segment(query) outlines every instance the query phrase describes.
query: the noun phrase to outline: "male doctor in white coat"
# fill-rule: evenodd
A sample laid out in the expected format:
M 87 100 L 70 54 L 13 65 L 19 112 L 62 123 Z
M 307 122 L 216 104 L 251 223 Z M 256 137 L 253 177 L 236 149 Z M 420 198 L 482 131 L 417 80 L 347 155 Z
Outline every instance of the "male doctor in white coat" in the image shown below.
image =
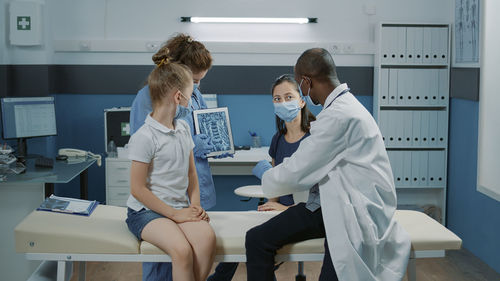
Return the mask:
M 295 66 L 295 77 L 306 99 L 323 106 L 315 122 L 311 123 L 310 136 L 302 141 L 294 154 L 272 169 L 268 162 L 262 161 L 254 168 L 254 175 L 262 177 L 263 192 L 269 198 L 309 190 L 309 197 L 307 203 L 298 204 L 281 213 L 267 222 L 248 231 L 246 236 L 247 276 L 249 281 L 273 280 L 272 272 L 276 250 L 287 244 L 317 237 L 325 237 L 325 256 L 319 280 L 364 281 L 392 281 L 401 280 L 405 274 L 410 252 L 410 238 L 394 218 L 397 201 L 392 172 L 379 128 L 370 114 L 349 91 L 347 85 L 339 83 L 333 58 L 325 49 L 316 48 L 305 51 L 299 58 Z

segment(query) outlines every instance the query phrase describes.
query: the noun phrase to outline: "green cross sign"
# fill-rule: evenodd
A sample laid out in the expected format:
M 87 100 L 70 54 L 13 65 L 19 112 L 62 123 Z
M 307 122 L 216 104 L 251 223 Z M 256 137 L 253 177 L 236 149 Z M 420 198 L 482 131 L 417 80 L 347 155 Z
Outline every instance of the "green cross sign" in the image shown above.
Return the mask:
M 129 136 L 130 134 L 130 127 L 129 123 L 125 122 L 121 122 L 121 136 Z
M 17 19 L 17 30 L 31 30 L 31 17 L 29 16 L 18 16 Z

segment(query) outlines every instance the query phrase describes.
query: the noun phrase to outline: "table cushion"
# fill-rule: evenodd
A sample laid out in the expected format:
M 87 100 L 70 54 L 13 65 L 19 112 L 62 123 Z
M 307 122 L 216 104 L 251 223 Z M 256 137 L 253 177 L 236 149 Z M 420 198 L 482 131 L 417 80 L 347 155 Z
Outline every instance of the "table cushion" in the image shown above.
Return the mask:
M 27 253 L 57 253 L 90 254 L 139 254 L 139 243 L 133 234 L 129 231 L 125 222 L 126 216 L 126 208 L 111 206 L 99 205 L 89 217 L 51 212 L 41 211 L 34 211 L 25 218 L 21 223 L 16 226 L 15 231 L 16 251 Z

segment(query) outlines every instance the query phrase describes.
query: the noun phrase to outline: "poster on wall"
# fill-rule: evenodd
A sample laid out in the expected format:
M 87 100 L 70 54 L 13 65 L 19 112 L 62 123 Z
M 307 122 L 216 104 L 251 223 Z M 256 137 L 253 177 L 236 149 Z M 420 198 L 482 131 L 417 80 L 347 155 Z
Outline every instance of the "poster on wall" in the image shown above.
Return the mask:
M 480 9 L 480 0 L 455 0 L 455 11 L 454 54 L 454 66 L 479 66 L 479 58 L 480 52 L 479 47 Z

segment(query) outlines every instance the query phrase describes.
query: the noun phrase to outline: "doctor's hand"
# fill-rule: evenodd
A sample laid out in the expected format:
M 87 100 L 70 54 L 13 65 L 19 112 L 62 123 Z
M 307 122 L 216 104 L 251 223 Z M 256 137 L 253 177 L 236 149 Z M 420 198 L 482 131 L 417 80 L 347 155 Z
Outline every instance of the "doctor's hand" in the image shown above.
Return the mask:
M 257 178 L 262 179 L 263 174 L 268 170 L 272 168 L 272 165 L 266 160 L 260 160 L 252 170 L 253 176 L 254 174 Z
M 194 156 L 198 158 L 206 159 L 208 153 L 212 152 L 215 147 L 214 146 L 211 141 L 211 139 L 208 135 L 204 134 L 198 134 L 193 136 L 193 141 L 195 145 L 193 149 Z

